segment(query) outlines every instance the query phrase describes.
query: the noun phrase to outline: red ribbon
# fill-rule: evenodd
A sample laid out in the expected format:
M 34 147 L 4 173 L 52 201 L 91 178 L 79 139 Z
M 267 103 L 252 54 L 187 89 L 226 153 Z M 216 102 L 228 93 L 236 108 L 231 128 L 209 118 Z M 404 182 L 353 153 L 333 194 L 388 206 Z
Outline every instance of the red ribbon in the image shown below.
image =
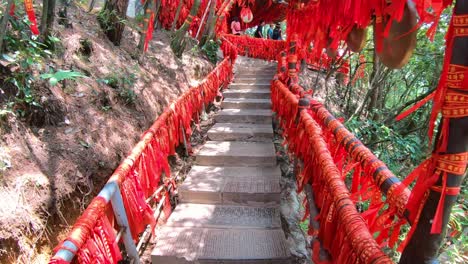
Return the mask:
M 30 25 L 31 32 L 35 35 L 39 35 L 39 30 L 38 30 L 36 18 L 33 6 L 33 0 L 26 0 L 24 1 L 25 7 L 25 9 L 28 16 L 29 20 L 31 24 Z
M 145 53 L 147 51 L 149 42 L 152 38 L 154 27 L 154 22 L 155 16 L 153 12 L 152 12 L 149 20 L 148 25 L 147 31 L 144 44 L 144 49 Z

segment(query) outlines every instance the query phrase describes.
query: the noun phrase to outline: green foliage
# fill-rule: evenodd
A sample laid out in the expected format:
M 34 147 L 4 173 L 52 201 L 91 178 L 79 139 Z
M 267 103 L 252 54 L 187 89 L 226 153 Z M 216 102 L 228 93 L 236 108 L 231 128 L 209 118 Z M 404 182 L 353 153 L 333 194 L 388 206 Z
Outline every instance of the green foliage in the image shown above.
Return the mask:
M 2 116 L 13 113 L 23 116 L 26 114 L 24 110 L 31 106 L 40 106 L 35 94 L 33 86 L 37 73 L 43 71 L 45 67 L 44 60 L 52 56 L 51 45 L 47 45 L 36 37 L 31 35 L 29 27 L 29 21 L 23 10 L 16 8 L 15 13 L 16 19 L 10 19 L 11 28 L 6 32 L 4 45 L 6 49 L 6 53 L 0 54 L 0 58 L 3 62 L 3 66 L 0 66 L 0 70 L 3 76 L 0 76 L 0 85 L 1 83 L 0 93 L 8 95 L 2 102 L 1 111 L 2 109 Z M 48 44 L 53 43 L 54 45 L 59 43 L 61 40 L 54 36 L 49 36 L 46 41 Z
M 213 64 L 216 64 L 218 60 L 217 53 L 218 50 L 220 46 L 220 43 L 217 41 L 209 40 L 202 48 L 202 50 L 203 52 Z
M 132 105 L 136 102 L 137 96 L 133 90 L 133 86 L 137 79 L 135 73 L 113 73 L 98 81 L 105 84 L 109 86 L 115 90 L 119 99 L 120 99 L 127 105 Z M 104 109 L 105 112 L 111 109 L 109 108 Z
M 463 185 L 462 183 L 461 191 L 462 190 L 457 202 L 452 209 L 452 212 L 449 220 L 447 234 L 447 238 L 446 242 L 443 246 L 443 250 L 442 257 L 447 259 L 447 263 L 454 263 L 459 264 L 464 263 L 468 263 L 468 202 L 468 192 L 466 179 Z
M 359 120 L 354 118 L 347 121 L 345 124 L 349 130 L 353 133 L 368 147 L 373 151 L 376 156 L 386 163 L 390 170 L 396 174 L 404 177 L 418 164 L 427 156 L 427 142 L 419 136 L 414 134 L 403 135 L 401 130 L 397 127 L 392 126 L 388 126 L 381 122 L 370 120 Z
M 115 24 L 119 23 L 120 24 L 126 24 L 127 22 L 128 21 L 120 17 L 116 9 L 110 11 L 110 10 L 104 8 L 97 14 L 97 19 L 101 27 L 104 31 L 107 31 L 115 29 Z
M 51 86 L 53 86 L 57 85 L 60 81 L 67 80 L 76 80 L 76 78 L 85 76 L 78 72 L 66 70 L 60 70 L 54 73 L 50 73 L 39 75 L 43 79 L 48 79 Z
M 401 121 L 396 121 L 395 117 L 418 101 L 422 99 L 424 95 L 436 88 L 439 80 L 445 51 L 445 36 L 450 19 L 451 9 L 447 9 L 443 14 L 433 42 L 429 41 L 426 35 L 427 25 L 417 32 L 418 44 L 409 63 L 399 70 L 390 70 L 381 64 L 374 63 L 373 42 L 369 41 L 367 47 L 359 54 L 354 54 L 350 56 L 351 72 L 351 80 L 360 62 L 359 55 L 363 55 L 365 59 L 365 73 L 363 78 L 351 83 L 345 87 L 336 87 L 337 94 L 330 95 L 334 101 L 344 104 L 345 115 L 348 119 L 345 124 L 348 128 L 354 134 L 384 162 L 394 174 L 403 179 L 417 166 L 430 155 L 432 148 L 429 144 L 427 133 L 430 113 L 432 106 L 430 102 Z M 444 263 L 468 263 L 468 243 L 467 195 L 466 186 L 463 186 L 460 198 L 454 206 L 450 219 L 446 238 L 443 243 L 441 254 Z M 399 255 L 393 250 L 388 253 L 398 261 Z M 372 39 L 373 31 L 369 30 L 367 39 Z M 405 234 L 400 239 L 405 239 Z M 376 89 L 378 93 L 373 94 Z
M 299 223 L 299 225 L 301 229 L 304 233 L 307 233 L 309 229 L 309 219 L 306 219 L 306 220 Z

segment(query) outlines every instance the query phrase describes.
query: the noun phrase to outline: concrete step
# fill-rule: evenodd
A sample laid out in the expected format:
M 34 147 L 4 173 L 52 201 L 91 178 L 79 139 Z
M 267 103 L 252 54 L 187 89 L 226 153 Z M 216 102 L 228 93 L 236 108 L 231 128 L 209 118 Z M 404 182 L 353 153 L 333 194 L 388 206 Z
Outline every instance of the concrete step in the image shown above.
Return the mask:
M 272 142 L 273 136 L 273 130 L 271 124 L 256 124 L 234 123 L 217 123 L 207 132 L 209 140 L 216 141 L 251 141 Z
M 280 264 L 290 263 L 290 256 L 283 230 L 234 229 L 199 228 L 179 227 L 163 227 L 158 234 L 157 244 L 152 252 L 152 263 L 157 264 L 162 263 L 166 264 L 209 263 L 247 263 L 251 264 L 264 263 L 271 263 Z
M 276 156 L 274 147 L 272 143 L 254 142 L 208 141 L 205 144 L 197 154 L 195 161 L 197 165 L 212 166 L 252 166 L 250 167 L 259 166 L 276 166 Z
M 279 207 L 252 207 L 244 206 L 222 205 L 205 204 L 183 203 L 177 205 L 165 226 L 180 227 L 198 227 L 221 228 L 231 229 L 234 228 L 250 228 L 273 229 L 280 229 L 281 227 Z
M 236 82 L 238 83 L 234 83 L 230 84 L 228 89 L 268 89 L 269 91 L 271 85 L 269 82 L 261 83 L 250 83 L 246 82 L 244 83 Z
M 223 109 L 271 109 L 271 100 L 267 99 L 237 99 L 227 98 L 223 101 L 222 105 Z
M 239 99 L 243 98 L 248 99 L 246 98 L 257 99 L 269 99 L 270 97 L 270 90 L 268 89 L 228 89 L 223 92 L 223 96 L 226 98 L 239 98 Z
M 248 123 L 267 124 L 271 124 L 272 120 L 272 111 L 264 109 L 224 109 L 218 113 L 215 117 L 215 121 L 218 123 Z
M 277 69 L 277 65 L 276 64 L 268 65 L 260 65 L 252 64 L 254 65 L 250 65 L 246 66 L 247 65 L 240 66 L 240 65 L 236 67 L 236 70 L 240 71 L 253 72 L 267 72 L 274 71 Z
M 245 67 L 236 69 L 235 74 L 237 75 L 248 74 L 267 75 L 273 75 L 276 73 L 277 69 L 276 65 L 275 67 Z
M 269 205 L 273 206 L 280 204 L 280 189 L 279 182 L 280 172 L 278 168 L 274 167 L 226 167 L 204 166 L 193 166 L 183 183 L 178 190 L 181 202 L 186 203 L 219 204 L 238 205 L 261 206 Z
M 242 74 L 237 74 L 235 75 L 235 79 L 250 78 L 267 79 L 267 82 L 270 82 L 273 78 L 275 74 L 273 73 L 264 74 L 248 73 L 244 73 Z
M 233 83 L 256 83 L 254 84 L 263 83 L 268 83 L 272 80 L 272 76 L 256 77 L 250 77 L 240 76 L 235 78 Z

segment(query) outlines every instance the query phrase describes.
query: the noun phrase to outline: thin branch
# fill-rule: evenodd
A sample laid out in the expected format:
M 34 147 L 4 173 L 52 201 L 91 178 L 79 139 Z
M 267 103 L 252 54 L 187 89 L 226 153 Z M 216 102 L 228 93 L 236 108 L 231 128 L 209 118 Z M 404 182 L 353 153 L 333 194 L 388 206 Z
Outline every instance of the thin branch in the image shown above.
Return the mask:
M 395 119 L 395 117 L 399 115 L 405 108 L 417 102 L 418 102 L 426 97 L 434 91 L 436 90 L 434 89 L 432 89 L 420 95 L 414 99 L 407 102 L 398 108 L 395 112 L 395 114 L 389 116 L 384 122 L 386 124 Z

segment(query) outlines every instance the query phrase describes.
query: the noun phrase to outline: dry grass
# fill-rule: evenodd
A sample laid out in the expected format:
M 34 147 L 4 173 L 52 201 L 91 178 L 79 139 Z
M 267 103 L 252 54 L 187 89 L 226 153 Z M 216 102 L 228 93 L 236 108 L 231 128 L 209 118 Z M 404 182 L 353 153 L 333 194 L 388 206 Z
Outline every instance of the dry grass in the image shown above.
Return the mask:
M 50 87 L 40 83 L 37 89 L 42 102 L 50 102 L 45 112 L 38 109 L 37 115 L 47 122 L 37 123 L 36 117 L 32 120 L 20 120 L 13 117 L 8 120 L 9 129 L 1 134 L 0 147 L 9 151 L 0 155 L 0 163 L 8 159 L 8 166 L 0 167 L 0 263 L 46 263 L 55 245 L 64 237 L 76 218 L 103 185 L 113 170 L 137 141 L 144 130 L 149 127 L 167 105 L 208 73 L 214 67 L 206 60 L 200 59 L 197 53 L 186 52 L 181 61 L 172 55 L 167 34 L 159 31 L 155 35 L 148 52 L 143 58 L 136 59 L 135 53 L 138 37 L 137 32 L 127 27 L 121 47 L 114 47 L 99 29 L 95 15 L 89 14 L 80 9 L 71 8 L 68 13 L 74 28 L 68 29 L 56 24 L 56 33 L 62 41 L 61 55 L 46 63 L 56 69 L 80 71 L 87 76 L 76 81 L 67 81 L 55 87 Z M 135 96 L 134 103 L 126 103 L 116 89 L 105 84 L 104 80 L 111 76 L 120 80 L 123 91 L 131 90 Z M 91 48 L 84 53 L 83 42 Z

